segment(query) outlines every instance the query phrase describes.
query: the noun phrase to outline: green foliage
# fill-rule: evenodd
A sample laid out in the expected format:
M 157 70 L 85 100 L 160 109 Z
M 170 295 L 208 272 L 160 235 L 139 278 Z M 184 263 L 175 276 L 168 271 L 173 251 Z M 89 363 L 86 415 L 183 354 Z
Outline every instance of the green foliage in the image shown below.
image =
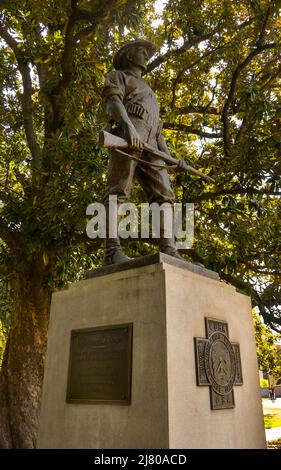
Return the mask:
M 85 271 L 101 264 L 102 254 L 100 243 L 89 240 L 85 235 L 85 211 L 89 202 L 101 201 L 105 193 L 106 152 L 99 147 L 97 137 L 104 120 L 101 102 L 101 90 L 105 75 L 110 68 L 112 55 L 124 39 L 147 37 L 157 44 L 159 51 L 149 68 L 149 80 L 156 91 L 160 103 L 165 135 L 172 153 L 215 177 L 216 184 L 207 184 L 198 179 L 184 175 L 173 177 L 178 201 L 194 202 L 196 207 L 195 246 L 185 255 L 218 271 L 222 279 L 251 295 L 265 321 L 275 329 L 281 324 L 280 305 L 281 296 L 279 274 L 281 262 L 280 231 L 280 28 L 281 22 L 278 2 L 231 0 L 168 0 L 158 20 L 152 1 L 107 0 L 102 2 L 94 1 L 13 0 L 0 2 L 0 188 L 1 276 L 10 276 L 12 286 L 18 272 L 38 259 L 43 263 L 46 281 L 51 288 L 56 288 L 84 275 Z M 155 248 L 133 240 L 127 245 L 130 256 L 146 254 Z
M 273 334 L 269 327 L 263 323 L 261 321 L 258 314 L 254 310 L 253 313 L 254 325 L 255 331 L 255 335 L 257 350 L 258 362 L 260 370 L 267 372 L 271 376 L 277 378 L 281 377 L 281 357 L 280 350 L 277 345 L 278 339 L 280 342 L 280 335 Z M 263 386 L 268 386 L 268 382 L 266 379 L 267 385 L 261 385 Z
M 99 245 L 91 242 L 85 235 L 86 218 L 85 214 L 87 205 L 95 200 L 102 200 L 105 193 L 106 152 L 97 145 L 97 138 L 101 125 L 101 113 L 100 96 L 106 70 L 110 67 L 110 55 L 121 39 L 125 27 L 133 27 L 144 14 L 144 2 L 134 2 L 117 0 L 104 2 L 60 2 L 15 1 L 3 6 L 0 26 L 8 35 L 8 40 L 4 32 L 0 55 L 2 86 L 1 90 L 0 123 L 0 185 L 1 214 L 4 262 L 2 268 L 2 275 L 12 274 L 18 266 L 30 263 L 38 254 L 46 268 L 46 279 L 52 288 L 61 286 L 80 272 L 81 268 L 90 268 L 99 263 L 100 255 L 95 254 Z M 22 87 L 25 72 L 31 76 L 32 90 Z M 31 109 L 24 106 L 22 102 L 30 98 L 33 112 L 31 125 L 25 123 L 31 116 Z M 29 63 L 29 69 L 22 74 L 21 59 Z M 33 137 L 37 142 L 38 149 L 31 148 L 30 141 Z M 17 41 L 15 48 L 12 35 Z
M 260 379 L 260 386 L 264 388 L 269 386 L 268 380 L 266 379 Z
M 226 1 L 206 1 L 202 2 L 170 1 L 164 11 L 164 24 L 159 26 L 157 32 L 166 46 L 165 59 L 152 71 L 155 86 L 158 90 L 166 137 L 174 154 L 180 158 L 185 158 L 196 167 L 209 173 L 216 180 L 216 184 L 207 184 L 185 175 L 177 177 L 177 200 L 194 201 L 196 209 L 195 231 L 196 243 L 189 255 L 220 273 L 221 278 L 252 296 L 253 302 L 259 309 L 266 323 L 277 329 L 280 324 L 280 268 L 281 264 L 280 227 L 281 206 L 280 201 L 280 69 L 280 11 L 276 2 Z
M 275 408 L 271 409 L 271 413 L 266 413 L 264 416 L 264 424 L 266 429 L 270 429 L 276 427 L 281 427 L 281 413 L 280 409 L 273 409 Z

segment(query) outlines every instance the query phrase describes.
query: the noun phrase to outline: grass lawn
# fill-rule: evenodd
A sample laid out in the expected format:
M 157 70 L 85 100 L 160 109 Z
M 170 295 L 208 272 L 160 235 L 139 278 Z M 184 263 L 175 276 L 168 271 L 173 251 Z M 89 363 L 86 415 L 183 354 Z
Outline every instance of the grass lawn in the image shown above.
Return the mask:
M 264 410 L 264 420 L 265 428 L 267 429 L 275 427 L 281 427 L 281 409 L 275 408 L 271 408 L 269 407 Z

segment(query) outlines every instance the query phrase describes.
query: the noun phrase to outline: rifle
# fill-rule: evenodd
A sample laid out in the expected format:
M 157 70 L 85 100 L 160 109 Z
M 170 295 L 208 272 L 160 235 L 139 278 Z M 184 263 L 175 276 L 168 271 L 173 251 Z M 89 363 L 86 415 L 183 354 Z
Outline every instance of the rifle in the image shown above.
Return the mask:
M 167 163 L 170 164 L 170 168 L 178 168 L 178 163 L 181 162 L 182 166 L 182 170 L 200 177 L 205 180 L 211 182 L 215 182 L 214 179 L 196 169 L 189 165 L 184 161 L 178 160 L 167 154 L 157 149 L 146 143 L 143 143 L 143 149 L 154 155 L 158 157 Z M 124 139 L 120 137 L 114 135 L 106 131 L 101 131 L 99 135 L 99 144 L 106 148 L 112 148 L 116 149 L 119 153 L 123 155 L 138 161 L 142 163 L 148 164 L 155 167 L 162 167 L 159 165 L 148 162 L 140 160 L 140 159 L 118 149 L 125 149 L 130 147 L 129 143 Z

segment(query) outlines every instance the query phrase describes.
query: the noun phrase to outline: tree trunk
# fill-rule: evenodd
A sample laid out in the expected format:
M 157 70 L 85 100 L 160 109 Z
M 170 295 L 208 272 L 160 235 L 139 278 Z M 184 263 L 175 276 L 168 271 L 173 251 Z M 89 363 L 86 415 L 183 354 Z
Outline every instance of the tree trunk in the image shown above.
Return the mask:
M 0 378 L 0 448 L 34 448 L 36 444 L 41 393 L 43 377 L 44 360 L 46 348 L 51 293 L 44 283 L 44 266 L 38 262 L 34 262 L 18 274 L 13 287 L 15 298 L 11 327 L 4 356 Z

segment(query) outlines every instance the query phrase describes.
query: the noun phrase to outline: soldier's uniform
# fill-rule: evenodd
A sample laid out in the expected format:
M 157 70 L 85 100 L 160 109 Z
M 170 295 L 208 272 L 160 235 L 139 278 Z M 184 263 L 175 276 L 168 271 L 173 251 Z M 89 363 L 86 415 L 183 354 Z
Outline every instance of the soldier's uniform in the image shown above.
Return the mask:
M 136 76 L 130 70 L 113 70 L 107 76 L 103 92 L 103 97 L 105 102 L 114 96 L 117 96 L 123 104 L 131 121 L 134 125 L 143 143 L 148 143 L 158 150 L 158 141 L 161 131 L 161 126 L 159 120 L 159 107 L 154 92 L 144 80 Z M 129 197 L 132 185 L 134 175 L 136 175 L 147 195 L 149 202 L 157 202 L 160 204 L 164 202 L 174 203 L 175 197 L 171 187 L 169 177 L 166 169 L 151 167 L 144 165 L 128 158 L 113 150 L 110 152 L 108 182 L 108 195 L 117 195 L 118 200 L 123 202 Z M 141 152 L 134 150 L 126 150 L 126 152 L 143 160 L 159 165 L 164 166 L 164 161 L 146 151 Z M 120 137 L 125 137 L 124 130 L 120 124 L 116 128 L 113 132 Z
M 150 58 L 157 48 L 147 40 L 137 40 L 126 44 L 118 51 L 113 60 L 115 69 L 107 75 L 103 91 L 103 97 L 105 104 L 118 100 L 125 108 L 129 118 L 139 135 L 142 142 L 150 144 L 153 148 L 158 149 L 161 130 L 159 119 L 159 107 L 154 93 L 150 86 L 141 78 L 134 73 L 124 62 L 128 48 L 132 46 L 140 46 L 145 48 Z M 108 188 L 105 203 L 107 210 L 107 229 L 109 220 L 109 212 L 108 199 L 110 195 L 116 195 L 119 203 L 125 202 L 129 197 L 132 186 L 134 174 L 136 175 L 146 193 L 149 202 L 170 205 L 174 203 L 175 197 L 171 187 L 169 177 L 163 160 L 145 150 L 141 151 L 126 148 L 126 154 L 141 160 L 140 162 L 120 154 L 117 150 L 111 149 L 109 157 Z M 121 249 L 119 237 L 106 239 L 105 264 L 114 264 L 128 260 Z M 160 215 L 160 250 L 176 257 L 182 259 L 175 248 L 174 237 L 168 240 L 163 236 L 164 230 L 163 214 Z M 125 131 L 121 124 L 115 123 L 111 120 L 112 125 L 111 132 L 120 137 L 127 138 Z M 154 167 L 144 163 L 145 161 L 155 165 Z

